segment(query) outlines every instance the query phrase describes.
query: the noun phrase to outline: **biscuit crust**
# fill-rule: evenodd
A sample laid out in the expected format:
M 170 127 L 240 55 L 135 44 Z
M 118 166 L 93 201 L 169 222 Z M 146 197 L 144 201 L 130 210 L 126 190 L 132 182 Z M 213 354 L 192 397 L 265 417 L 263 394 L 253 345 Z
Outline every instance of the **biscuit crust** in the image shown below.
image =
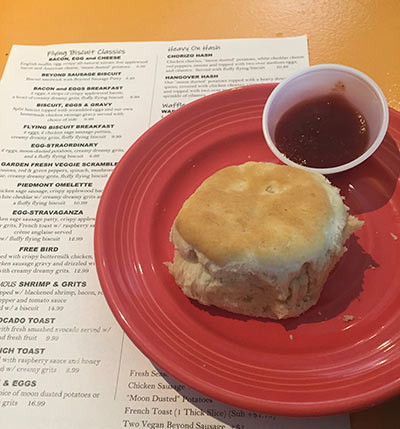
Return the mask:
M 309 258 L 322 250 L 326 242 L 325 230 L 333 215 L 333 209 L 327 193 L 319 176 L 286 166 L 269 163 L 248 162 L 241 165 L 224 168 L 205 180 L 189 199 L 184 204 L 176 219 L 175 226 L 184 240 L 217 264 L 222 265 L 232 262 L 256 261 L 260 264 L 287 265 L 300 257 Z M 345 210 L 343 210 L 343 224 L 345 220 Z

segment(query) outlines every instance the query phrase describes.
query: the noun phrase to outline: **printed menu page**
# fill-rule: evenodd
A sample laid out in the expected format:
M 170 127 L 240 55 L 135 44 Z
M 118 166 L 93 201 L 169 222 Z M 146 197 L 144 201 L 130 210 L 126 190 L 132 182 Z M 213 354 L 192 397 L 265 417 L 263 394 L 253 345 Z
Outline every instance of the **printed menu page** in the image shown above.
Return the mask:
M 228 88 L 257 83 L 279 82 L 292 73 L 308 66 L 307 39 L 303 37 L 271 39 L 209 40 L 166 42 L 111 43 L 13 47 L 0 86 L 0 426 L 10 429 L 91 428 L 249 429 L 266 428 L 349 428 L 348 416 L 307 419 L 284 418 L 255 413 L 227 406 L 195 392 L 153 365 L 124 334 L 107 306 L 96 273 L 93 248 L 93 234 L 97 206 L 107 179 L 123 154 L 149 126 L 180 107 L 199 97 Z

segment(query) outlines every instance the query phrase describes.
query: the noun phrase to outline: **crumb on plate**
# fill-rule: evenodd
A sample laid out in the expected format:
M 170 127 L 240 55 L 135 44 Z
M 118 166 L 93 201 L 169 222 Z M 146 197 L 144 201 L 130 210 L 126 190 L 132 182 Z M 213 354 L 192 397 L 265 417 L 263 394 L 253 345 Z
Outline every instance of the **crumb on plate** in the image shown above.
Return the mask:
M 352 315 L 345 315 L 344 314 L 343 319 L 345 322 L 352 321 L 354 320 L 354 316 Z

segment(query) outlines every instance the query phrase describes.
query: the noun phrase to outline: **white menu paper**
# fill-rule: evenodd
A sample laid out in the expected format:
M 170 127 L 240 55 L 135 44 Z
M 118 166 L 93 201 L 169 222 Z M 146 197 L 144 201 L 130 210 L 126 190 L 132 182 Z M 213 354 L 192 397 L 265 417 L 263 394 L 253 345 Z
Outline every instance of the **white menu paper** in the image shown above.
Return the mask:
M 120 158 L 140 134 L 161 118 L 183 105 L 201 96 L 228 88 L 256 83 L 279 82 L 292 73 L 308 66 L 307 38 L 303 37 L 272 39 L 208 40 L 168 42 L 111 43 L 13 47 L 0 86 L 0 427 L 20 429 L 30 427 L 37 429 L 124 428 L 215 429 L 349 428 L 348 416 L 302 419 L 268 416 L 234 408 L 198 394 L 155 367 L 127 338 L 115 320 L 105 301 L 97 278 L 93 253 L 93 230 L 98 202 L 107 179 Z

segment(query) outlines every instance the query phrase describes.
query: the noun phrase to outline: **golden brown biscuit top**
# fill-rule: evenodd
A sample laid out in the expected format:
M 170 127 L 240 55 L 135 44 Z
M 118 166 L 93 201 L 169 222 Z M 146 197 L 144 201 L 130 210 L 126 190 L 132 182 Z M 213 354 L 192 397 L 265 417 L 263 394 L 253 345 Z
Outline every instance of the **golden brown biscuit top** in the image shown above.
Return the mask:
M 269 163 L 249 162 L 238 166 L 231 166 L 220 170 L 205 180 L 191 196 L 186 200 L 175 221 L 175 227 L 185 241 L 218 265 L 224 265 L 231 262 L 239 263 L 251 261 L 261 264 L 285 265 L 303 258 L 312 257 L 326 246 L 326 230 L 334 213 L 326 190 L 323 176 L 296 168 Z

